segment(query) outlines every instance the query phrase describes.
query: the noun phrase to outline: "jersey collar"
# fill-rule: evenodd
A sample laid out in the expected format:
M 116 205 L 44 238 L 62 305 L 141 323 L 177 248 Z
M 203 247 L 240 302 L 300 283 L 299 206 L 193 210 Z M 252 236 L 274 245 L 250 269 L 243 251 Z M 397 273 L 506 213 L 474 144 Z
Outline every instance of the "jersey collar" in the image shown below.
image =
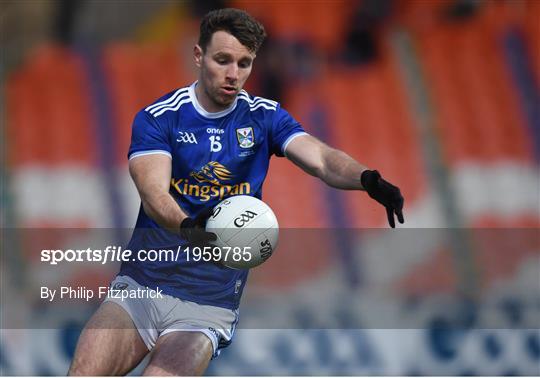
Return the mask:
M 237 104 L 237 96 L 232 105 L 228 108 L 224 110 L 217 112 L 209 112 L 204 109 L 200 104 L 197 99 L 195 92 L 195 87 L 197 84 L 197 80 L 189 87 L 188 92 L 192 103 L 196 111 L 201 115 L 207 118 L 213 119 L 222 117 L 232 112 L 236 108 Z

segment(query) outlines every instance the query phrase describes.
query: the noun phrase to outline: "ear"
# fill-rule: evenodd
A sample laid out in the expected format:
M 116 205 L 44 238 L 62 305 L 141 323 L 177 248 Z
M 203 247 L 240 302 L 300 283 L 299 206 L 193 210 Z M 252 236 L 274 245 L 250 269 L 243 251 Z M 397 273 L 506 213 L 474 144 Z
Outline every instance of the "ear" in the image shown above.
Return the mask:
M 202 48 L 197 44 L 194 47 L 194 58 L 196 66 L 200 68 L 202 64 L 203 52 Z

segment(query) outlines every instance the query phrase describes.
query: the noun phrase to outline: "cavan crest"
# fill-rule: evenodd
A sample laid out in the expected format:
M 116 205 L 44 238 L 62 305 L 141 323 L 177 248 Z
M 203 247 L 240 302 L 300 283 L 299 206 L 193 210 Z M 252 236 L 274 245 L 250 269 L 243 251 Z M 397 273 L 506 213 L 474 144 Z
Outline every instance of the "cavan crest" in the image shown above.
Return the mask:
M 236 129 L 236 134 L 239 145 L 242 148 L 249 148 L 253 147 L 255 143 L 254 136 L 254 132 L 252 127 L 248 127 L 244 128 Z

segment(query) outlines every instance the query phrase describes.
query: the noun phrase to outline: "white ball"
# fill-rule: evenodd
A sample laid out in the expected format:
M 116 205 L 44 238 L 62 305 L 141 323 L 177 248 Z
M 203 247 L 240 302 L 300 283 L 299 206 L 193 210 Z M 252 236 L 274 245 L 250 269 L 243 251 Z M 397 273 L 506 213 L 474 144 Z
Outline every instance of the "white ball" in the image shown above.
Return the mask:
M 240 195 L 225 199 L 214 207 L 213 215 L 207 220 L 206 231 L 217 234 L 217 241 L 212 244 L 221 247 L 221 262 L 228 267 L 238 269 L 249 269 L 260 265 L 270 257 L 277 246 L 279 231 L 279 227 L 277 219 L 271 208 L 262 201 L 252 196 Z

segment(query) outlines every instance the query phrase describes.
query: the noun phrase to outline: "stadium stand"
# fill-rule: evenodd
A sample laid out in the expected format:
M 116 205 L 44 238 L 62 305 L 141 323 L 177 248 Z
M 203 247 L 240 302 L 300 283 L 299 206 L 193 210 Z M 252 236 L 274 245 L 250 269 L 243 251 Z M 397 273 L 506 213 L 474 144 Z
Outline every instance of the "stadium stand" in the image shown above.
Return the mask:
M 127 163 L 127 153 L 131 136 L 131 124 L 136 113 L 157 98 L 169 92 L 190 82 L 192 78 L 185 66 L 177 48 L 173 45 L 165 44 L 151 45 L 127 43 L 113 43 L 105 48 L 103 56 L 103 63 L 105 70 L 111 98 L 113 112 L 112 116 L 115 127 L 115 138 L 117 142 L 115 162 L 123 168 Z
M 444 225 L 440 202 L 424 218 L 418 214 L 435 201 L 436 177 L 426 168 L 434 157 L 425 147 L 426 137 L 418 126 L 422 113 L 411 104 L 415 89 L 404 79 L 402 55 L 397 54 L 393 38 L 397 33 L 411 38 L 411 54 L 419 63 L 421 77 L 415 77 L 417 86 L 425 84 L 435 143 L 442 152 L 442 168 L 449 173 L 449 192 L 455 193 L 457 210 L 467 231 L 481 294 L 487 297 L 519 287 L 512 300 L 519 301 L 531 293 L 526 285 L 538 264 L 538 230 L 540 226 L 537 122 L 526 103 L 538 97 L 540 77 L 540 2 L 535 0 L 508 2 L 480 2 L 468 17 L 452 18 L 447 14 L 454 1 L 396 1 L 391 25 L 377 32 L 379 55 L 371 64 L 348 66 L 333 59 L 340 51 L 352 11 L 361 1 L 313 1 L 273 2 L 234 0 L 230 5 L 244 8 L 262 19 L 275 40 L 301 41 L 314 50 L 314 73 L 286 81 L 282 104 L 311 132 L 398 183 L 405 196 L 405 219 L 428 230 L 409 229 L 418 249 L 403 244 L 392 250 L 395 232 L 387 230 L 385 211 L 361 193 L 333 191 L 283 159 L 273 158 L 262 195 L 276 213 L 282 230 L 280 246 L 274 257 L 251 274 L 246 300 L 254 299 L 262 292 L 285 298 L 302 299 L 303 289 L 327 285 L 329 281 L 345 282 L 343 271 L 356 269 L 367 272 L 360 288 L 348 287 L 346 292 L 364 300 L 363 294 L 381 295 L 405 313 L 419 300 L 457 293 L 462 276 L 456 273 L 456 255 L 443 237 L 422 245 L 432 234 L 429 227 Z M 103 165 L 96 95 L 87 57 L 80 53 L 80 47 L 43 44 L 29 53 L 23 63 L 9 73 L 5 82 L 9 175 L 16 220 L 19 227 L 95 228 L 112 226 L 113 211 L 125 211 L 126 226 L 132 226 L 140 202 L 127 170 L 127 152 L 134 113 L 156 98 L 194 79 L 191 63 L 192 24 L 176 28 L 168 8 L 135 33 L 144 43 L 114 40 L 99 47 L 97 63 L 104 73 L 108 124 L 112 126 L 114 182 L 109 182 Z M 308 369 L 331 355 L 331 350 L 313 349 L 329 344 L 325 338 L 305 341 L 297 361 L 287 355 L 298 345 L 292 340 L 254 351 L 251 338 L 238 341 L 239 348 L 224 358 L 230 370 L 214 370 L 210 373 L 254 373 L 260 365 L 267 373 L 279 364 L 297 369 L 284 372 L 314 373 Z M 41 245 L 62 246 L 66 239 L 62 231 L 37 234 L 21 243 L 28 285 L 38 285 L 38 256 L 34 253 Z M 518 353 L 519 364 L 477 365 L 479 375 L 515 371 L 537 376 L 538 339 L 531 339 L 528 357 Z M 53 277 L 66 284 L 94 286 L 107 281 L 113 273 L 77 265 Z M 332 236 L 337 207 L 343 213 L 341 227 L 362 228 L 348 244 L 357 260 L 340 255 L 342 244 Z M 462 357 L 446 357 L 435 373 L 461 374 L 472 361 L 464 351 Z M 385 365 L 367 375 L 434 373 L 429 364 L 423 370 L 412 365 L 391 370 Z M 391 355 L 396 339 L 390 339 L 393 348 L 378 345 L 370 352 L 382 356 Z M 253 351 L 262 355 L 260 364 L 239 365 Z M 118 185 L 122 203 L 113 203 L 107 191 Z M 425 361 L 431 361 L 437 347 L 429 345 Z M 52 358 L 50 372 L 64 374 Z M 514 72 L 531 68 L 529 74 L 518 78 Z M 359 355 L 369 349 L 364 345 L 352 350 Z M 275 360 L 266 360 L 267 350 L 275 352 Z M 518 58 L 531 65 L 512 66 Z M 424 333 L 416 345 L 428 344 Z M 338 367 L 343 359 L 339 355 L 332 360 Z M 499 353 L 511 360 L 513 356 L 504 350 Z M 258 94 L 257 83 L 248 90 Z M 187 8 L 182 10 L 182 17 L 189 18 Z M 407 353 L 399 351 L 396 361 Z M 367 340 L 364 335 L 351 341 Z M 13 268 L 14 276 L 24 274 Z M 339 370 L 320 370 L 332 374 Z M 517 40 L 520 49 L 512 50 Z M 2 355 L 0 367 L 6 366 Z
M 87 90 L 88 84 L 82 60 L 70 50 L 60 46 L 46 45 L 34 52 L 26 64 L 10 76 L 7 85 L 7 106 L 8 120 L 7 137 L 10 141 L 9 160 L 13 170 L 13 185 L 20 224 L 27 226 L 100 226 L 107 213 L 102 195 L 102 184 L 99 171 L 95 169 L 97 161 L 97 148 L 93 125 L 94 120 L 92 105 Z M 83 199 L 91 194 L 95 202 L 91 204 Z
M 312 42 L 316 47 L 330 53 L 341 47 L 345 31 L 353 9 L 361 2 L 357 1 L 338 0 L 330 2 L 317 0 L 311 2 L 306 7 L 306 2 L 297 0 L 287 2 L 287 11 L 283 12 L 282 6 L 284 2 L 261 2 L 245 0 L 235 0 L 231 2 L 232 6 L 244 9 L 263 21 L 273 38 L 291 40 L 304 40 Z
M 91 166 L 95 163 L 95 141 L 91 132 L 92 115 L 88 95 L 85 90 L 87 84 L 82 61 L 69 50 L 58 46 L 51 45 L 42 47 L 33 53 L 27 64 L 19 69 L 9 80 L 8 91 L 9 137 L 13 144 L 10 150 L 10 160 L 14 167 L 20 168 L 33 164 L 58 165 L 68 162 Z

